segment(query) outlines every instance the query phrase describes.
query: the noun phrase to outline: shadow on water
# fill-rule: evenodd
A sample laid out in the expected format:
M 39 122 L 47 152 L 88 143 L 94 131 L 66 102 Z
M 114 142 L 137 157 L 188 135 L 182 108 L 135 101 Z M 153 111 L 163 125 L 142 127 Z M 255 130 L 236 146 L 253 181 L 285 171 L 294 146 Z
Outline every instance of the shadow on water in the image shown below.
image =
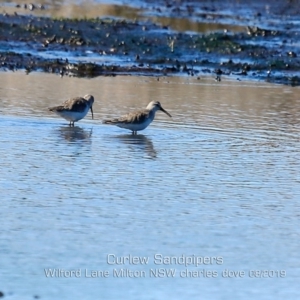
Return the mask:
M 131 149 L 136 150 L 136 149 L 144 151 L 149 158 L 154 159 L 157 157 L 157 151 L 156 151 L 152 142 L 149 138 L 143 135 L 140 135 L 124 134 L 114 137 L 116 138 L 123 143 L 129 146 Z
M 83 129 L 80 127 L 74 126 L 76 127 L 62 126 L 57 129 L 56 130 L 59 136 L 63 139 L 69 142 L 75 142 L 83 140 L 90 140 L 92 135 L 92 129 L 88 130 Z

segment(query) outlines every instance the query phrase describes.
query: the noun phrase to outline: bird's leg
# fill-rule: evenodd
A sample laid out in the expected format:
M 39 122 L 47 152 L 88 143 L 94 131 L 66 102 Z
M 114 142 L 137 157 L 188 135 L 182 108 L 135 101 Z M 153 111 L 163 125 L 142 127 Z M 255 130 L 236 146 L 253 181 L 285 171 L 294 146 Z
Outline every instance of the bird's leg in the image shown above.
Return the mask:
M 72 125 L 71 122 L 70 120 L 69 127 L 73 126 Z

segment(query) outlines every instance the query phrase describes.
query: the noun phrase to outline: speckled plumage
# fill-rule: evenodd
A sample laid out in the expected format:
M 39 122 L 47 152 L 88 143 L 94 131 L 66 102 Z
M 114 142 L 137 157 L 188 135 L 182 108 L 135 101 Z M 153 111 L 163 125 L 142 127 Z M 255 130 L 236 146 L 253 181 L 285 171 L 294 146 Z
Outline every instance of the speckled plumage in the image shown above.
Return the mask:
M 167 114 L 170 118 L 171 116 L 168 112 L 163 109 L 159 101 L 151 101 L 146 108 L 146 109 L 134 111 L 123 116 L 119 118 L 108 120 L 104 120 L 103 122 L 104 124 L 115 125 L 121 128 L 123 128 L 131 130 L 133 134 L 137 134 L 137 131 L 143 130 L 149 126 L 154 119 L 155 118 L 155 114 L 157 110 L 160 110 Z
M 94 102 L 94 97 L 91 95 L 86 95 L 83 97 L 75 97 L 65 101 L 65 102 L 60 105 L 54 107 L 50 107 L 49 110 L 53 112 L 67 120 L 70 121 L 70 126 L 74 126 L 74 122 L 76 122 L 80 120 L 85 117 L 89 110 L 91 110 L 92 116 L 93 119 L 93 111 L 92 107 Z

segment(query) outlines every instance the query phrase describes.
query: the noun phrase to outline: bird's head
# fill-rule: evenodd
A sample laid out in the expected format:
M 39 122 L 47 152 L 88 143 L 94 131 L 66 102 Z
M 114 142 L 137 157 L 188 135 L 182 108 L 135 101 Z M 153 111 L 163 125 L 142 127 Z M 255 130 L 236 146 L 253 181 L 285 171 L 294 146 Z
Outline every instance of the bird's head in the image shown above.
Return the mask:
M 147 109 L 152 110 L 154 110 L 156 112 L 157 110 L 161 110 L 162 111 L 170 117 L 173 117 L 165 110 L 164 110 L 159 101 L 152 101 L 148 104 Z

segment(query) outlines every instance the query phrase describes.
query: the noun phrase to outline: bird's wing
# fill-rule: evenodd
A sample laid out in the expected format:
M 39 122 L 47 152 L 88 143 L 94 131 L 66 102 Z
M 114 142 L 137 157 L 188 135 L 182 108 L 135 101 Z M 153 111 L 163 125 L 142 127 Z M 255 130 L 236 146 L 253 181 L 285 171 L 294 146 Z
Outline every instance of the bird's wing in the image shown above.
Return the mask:
M 65 101 L 63 105 L 65 110 L 69 110 L 81 112 L 85 110 L 86 108 L 87 100 L 81 97 L 77 97 L 70 99 L 66 101 Z
M 57 106 L 49 108 L 50 111 L 72 111 L 82 112 L 83 111 L 86 109 L 86 105 L 87 101 L 84 98 L 80 97 L 76 97 L 65 101 L 62 105 Z
M 116 124 L 120 123 L 125 124 L 138 124 L 142 123 L 146 120 L 149 115 L 149 111 L 147 110 L 138 110 L 140 111 L 135 111 L 127 114 L 119 118 L 114 119 L 105 121 L 103 121 L 107 124 Z

